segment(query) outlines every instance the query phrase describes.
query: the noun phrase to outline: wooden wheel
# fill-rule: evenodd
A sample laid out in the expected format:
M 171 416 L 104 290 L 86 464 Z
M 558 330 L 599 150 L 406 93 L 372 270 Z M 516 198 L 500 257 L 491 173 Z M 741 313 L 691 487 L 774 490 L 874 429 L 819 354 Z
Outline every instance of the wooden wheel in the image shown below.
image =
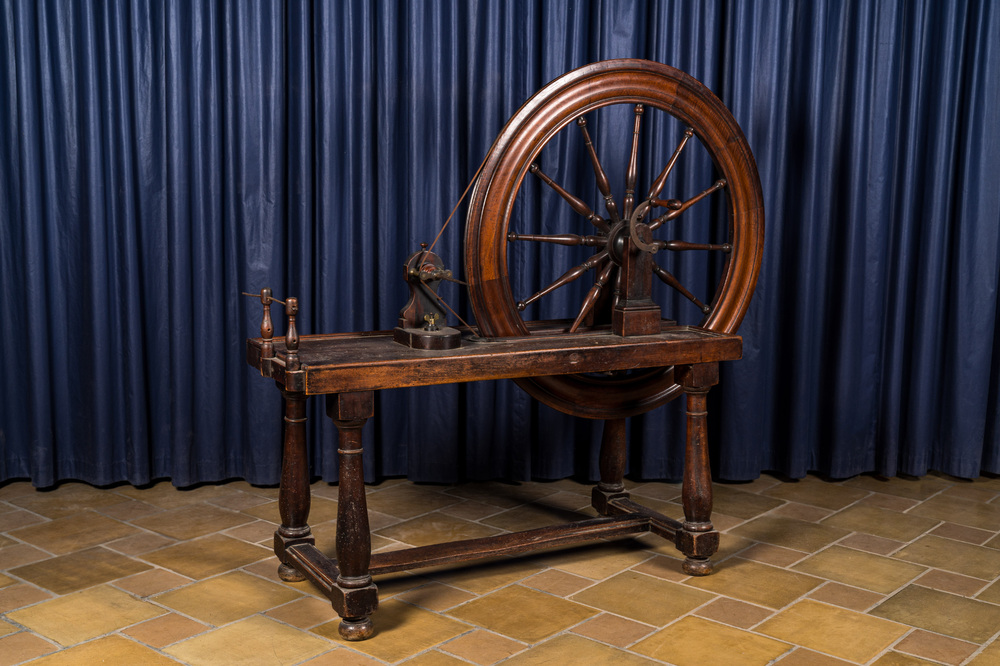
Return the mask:
M 659 308 L 650 298 L 653 275 L 684 297 L 699 318 L 694 323 L 708 330 L 735 333 L 748 307 L 758 273 L 763 243 L 763 201 L 753 155 L 735 119 L 713 93 L 689 75 L 665 65 L 641 60 L 613 60 L 588 65 L 555 79 L 532 97 L 509 120 L 489 152 L 472 195 L 467 223 L 465 264 L 472 306 L 483 337 L 504 337 L 589 331 L 609 328 L 618 335 L 658 333 L 663 325 Z M 612 419 L 643 413 L 679 395 L 671 367 L 617 375 L 569 375 L 522 380 L 517 383 L 539 401 L 567 413 L 590 418 Z M 559 277 L 525 298 L 513 295 L 508 265 L 508 247 L 526 244 L 576 246 L 588 253 L 583 260 L 557 269 Z M 536 179 L 580 216 L 580 227 L 564 233 L 526 233 L 523 219 L 511 226 L 516 202 L 528 179 Z M 601 215 L 544 170 L 544 150 L 569 133 L 578 133 L 588 172 L 596 183 L 595 199 L 604 201 Z M 590 118 L 615 109 L 631 114 L 630 134 L 621 147 L 625 162 L 625 195 L 618 203 L 590 132 Z M 648 189 L 637 189 L 641 127 L 654 112 L 680 124 L 674 150 L 663 155 Z M 689 144 L 700 144 L 714 166 L 714 176 L 698 194 L 684 200 L 659 198 Z M 677 228 L 674 221 L 702 200 L 725 208 L 720 239 L 709 242 L 655 239 L 659 229 Z M 703 299 L 660 264 L 663 255 L 699 252 L 718 255 L 714 293 Z M 570 319 L 542 324 L 531 320 L 532 306 L 587 274 L 596 275 Z

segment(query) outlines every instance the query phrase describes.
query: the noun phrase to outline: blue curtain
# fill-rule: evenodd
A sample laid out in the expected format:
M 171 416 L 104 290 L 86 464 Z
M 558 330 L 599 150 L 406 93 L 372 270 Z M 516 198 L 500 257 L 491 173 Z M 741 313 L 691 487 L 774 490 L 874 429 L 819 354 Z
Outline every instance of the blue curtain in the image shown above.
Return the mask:
M 280 399 L 275 387 L 244 365 L 244 340 L 259 327 L 259 304 L 239 294 L 270 285 L 278 296 L 299 296 L 302 333 L 389 328 L 407 296 L 399 271 L 407 254 L 434 237 L 508 116 L 545 82 L 586 62 L 636 56 L 674 65 L 706 83 L 732 109 L 757 157 L 768 212 L 765 257 L 755 299 L 742 329 L 745 359 L 727 365 L 710 401 L 714 469 L 722 479 L 750 479 L 769 469 L 797 478 L 812 470 L 840 478 L 864 472 L 921 475 L 932 469 L 964 477 L 1000 472 L 1000 187 L 1000 4 L 983 0 L 629 2 L 616 0 L 244 2 L 2 0 L 0 4 L 0 330 L 7 350 L 0 378 L 0 479 L 25 478 L 42 487 L 67 478 L 102 484 L 169 478 L 178 485 L 240 477 L 255 483 L 276 483 L 280 465 Z M 594 477 L 601 424 L 571 419 L 533 402 L 509 382 L 383 392 L 365 438 L 368 479 L 401 474 L 418 481 Z M 679 478 L 684 422 L 671 405 L 631 422 L 630 474 L 645 478 Z M 316 399 L 309 410 L 314 475 L 335 480 L 334 429 Z M 452 269 L 461 270 L 462 230 L 456 221 L 435 247 Z M 470 318 L 463 294 L 450 286 L 443 295 Z

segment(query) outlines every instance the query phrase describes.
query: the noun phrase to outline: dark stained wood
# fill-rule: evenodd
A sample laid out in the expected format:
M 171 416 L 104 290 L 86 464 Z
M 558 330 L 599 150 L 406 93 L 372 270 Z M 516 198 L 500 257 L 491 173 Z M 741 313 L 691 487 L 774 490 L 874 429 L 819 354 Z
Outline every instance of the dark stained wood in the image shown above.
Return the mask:
M 285 430 L 279 510 L 282 521 L 273 541 L 283 580 L 309 579 L 328 597 L 342 620 L 338 631 L 346 640 L 363 640 L 373 635 L 372 615 L 379 605 L 373 575 L 514 554 L 579 542 L 651 532 L 671 541 L 686 557 L 682 568 L 690 575 L 710 574 L 720 538 L 711 521 L 712 494 L 707 435 L 707 393 L 718 381 L 718 362 L 739 359 L 743 342 L 735 334 L 753 292 L 762 253 L 764 205 L 753 157 L 735 120 L 714 95 L 692 77 L 664 65 L 635 59 L 589 64 L 549 84 L 521 108 L 504 128 L 483 164 L 471 202 L 466 237 L 468 286 L 479 329 L 448 332 L 458 347 L 437 349 L 439 300 L 431 287 L 452 275 L 425 246 L 407 260 L 406 275 L 413 297 L 401 313 L 397 331 L 298 336 L 296 328 L 297 299 L 287 298 L 288 329 L 283 343 L 272 339 L 269 289 L 260 292 L 264 313 L 260 338 L 247 340 L 246 361 L 277 384 L 285 396 Z M 602 516 L 568 524 L 372 555 L 364 482 L 362 430 L 374 413 L 375 390 L 512 378 L 533 397 L 568 414 L 605 420 L 600 455 L 600 480 L 592 494 L 592 505 Z M 683 393 L 686 397 L 687 424 L 681 522 L 632 501 L 623 484 L 627 453 L 627 417 L 655 409 Z M 336 559 L 317 550 L 309 525 L 309 476 L 305 429 L 305 401 L 309 395 L 327 395 L 327 413 L 337 426 L 339 472 Z M 507 242 L 520 240 L 597 247 L 593 256 L 520 304 L 511 293 L 506 260 Z M 513 233 L 509 228 L 510 210 L 527 172 L 534 173 L 598 229 L 596 235 Z M 536 166 L 539 153 L 563 127 L 576 121 L 610 218 L 601 218 L 579 197 L 570 194 Z M 634 128 L 627 168 L 622 219 L 587 128 L 586 113 L 613 104 L 633 104 Z M 640 119 L 649 108 L 664 111 L 690 126 L 665 167 L 653 182 L 646 200 L 636 203 Z M 729 236 L 727 244 L 653 240 L 654 229 L 718 190 L 729 208 Z M 673 251 L 716 250 L 727 253 L 722 277 L 707 306 L 652 260 L 654 252 L 665 248 Z M 686 201 L 657 199 L 686 144 L 697 136 L 722 176 L 715 185 Z M 526 306 L 595 268 L 599 275 L 574 320 L 534 322 L 520 318 Z M 653 274 L 702 307 L 705 317 L 699 326 L 679 326 L 664 318 L 650 296 Z M 652 206 L 666 207 L 667 213 L 651 223 L 644 222 Z
M 660 333 L 640 338 L 623 338 L 609 332 L 537 336 L 518 339 L 506 338 L 488 342 L 467 342 L 457 349 L 431 352 L 412 349 L 393 343 L 389 333 L 361 333 L 301 336 L 298 352 L 301 367 L 293 372 L 285 369 L 286 350 L 277 342 L 274 359 L 263 359 L 260 355 L 260 338 L 247 340 L 248 362 L 286 387 L 311 395 L 546 375 L 556 375 L 569 372 L 602 372 L 651 368 L 678 363 L 696 363 L 739 359 L 743 342 L 738 336 L 719 334 L 691 327 L 664 327 Z

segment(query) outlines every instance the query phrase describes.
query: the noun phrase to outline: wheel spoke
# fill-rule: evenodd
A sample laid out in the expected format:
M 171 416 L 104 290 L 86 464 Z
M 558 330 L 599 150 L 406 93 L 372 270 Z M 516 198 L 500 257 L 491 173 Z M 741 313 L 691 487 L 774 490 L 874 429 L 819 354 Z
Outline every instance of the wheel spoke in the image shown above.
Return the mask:
M 673 199 L 668 200 L 652 199 L 650 203 L 655 206 L 668 208 L 668 212 L 651 222 L 648 227 L 653 231 L 664 223 L 676 218 L 693 205 L 704 198 L 726 186 L 726 180 L 719 179 L 713 185 L 697 195 L 683 202 Z
M 634 122 L 633 138 L 629 161 L 626 176 L 626 190 L 624 200 L 624 217 L 627 219 L 631 217 L 634 205 L 635 189 L 638 173 L 638 155 L 639 139 L 641 120 L 644 110 L 643 104 L 637 104 L 634 108 L 635 117 Z
M 609 231 L 607 223 L 599 216 L 582 200 L 569 193 L 543 172 L 537 164 L 533 164 L 529 166 L 529 171 L 541 179 L 547 185 L 560 195 L 575 211 L 588 219 L 594 226 L 603 231 Z
M 595 254 L 589 259 L 582 264 L 571 269 L 565 273 L 559 278 L 550 284 L 526 299 L 517 303 L 517 309 L 521 311 L 525 310 L 527 306 L 555 290 L 572 282 L 580 277 L 588 271 L 597 266 L 607 258 L 609 251 L 605 249 Z
M 607 236 L 591 235 L 584 236 L 573 234 L 539 235 L 540 234 L 521 234 L 510 232 L 507 236 L 508 241 L 527 241 L 551 243 L 569 246 L 577 246 L 602 247 L 607 244 Z
M 580 311 L 569 330 L 570 333 L 574 333 L 596 304 L 604 287 L 608 281 L 615 264 L 609 261 L 599 275 L 591 289 L 584 300 Z
M 580 116 L 577 120 L 577 124 L 583 134 L 585 146 L 590 157 L 595 174 L 597 186 L 604 199 L 612 224 L 618 224 L 620 220 L 619 214 L 611 192 L 610 183 L 601 165 L 587 129 L 587 122 L 585 116 Z
M 721 251 L 729 254 L 732 250 L 732 245 L 728 243 L 724 244 L 710 244 L 694 243 L 677 240 L 670 240 L 668 241 L 654 241 L 653 245 L 661 249 L 665 249 L 673 251 L 689 251 L 694 250 Z
M 685 131 L 682 139 L 663 170 L 652 185 L 646 199 L 652 199 L 659 196 L 676 162 L 687 143 L 694 134 L 693 129 L 689 127 Z
M 653 272 L 665 283 L 680 293 L 698 307 L 703 313 L 707 314 L 711 309 L 703 303 L 686 288 L 670 273 L 655 263 L 653 265 Z

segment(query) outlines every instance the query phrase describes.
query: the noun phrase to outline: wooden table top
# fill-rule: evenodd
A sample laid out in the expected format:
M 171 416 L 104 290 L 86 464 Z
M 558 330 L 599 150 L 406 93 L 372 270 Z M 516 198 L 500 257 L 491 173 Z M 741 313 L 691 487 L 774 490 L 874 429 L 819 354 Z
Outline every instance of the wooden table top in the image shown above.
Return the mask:
M 432 351 L 413 349 L 394 342 L 391 331 L 300 336 L 298 352 L 298 369 L 287 369 L 288 353 L 282 337 L 273 338 L 274 357 L 262 358 L 262 338 L 247 339 L 247 362 L 288 390 L 313 395 L 501 379 L 577 373 L 593 373 L 713 362 L 740 359 L 742 352 L 742 340 L 739 336 L 722 334 L 687 326 L 665 326 L 659 334 L 621 337 L 606 331 L 479 340 L 467 334 L 458 349 Z

